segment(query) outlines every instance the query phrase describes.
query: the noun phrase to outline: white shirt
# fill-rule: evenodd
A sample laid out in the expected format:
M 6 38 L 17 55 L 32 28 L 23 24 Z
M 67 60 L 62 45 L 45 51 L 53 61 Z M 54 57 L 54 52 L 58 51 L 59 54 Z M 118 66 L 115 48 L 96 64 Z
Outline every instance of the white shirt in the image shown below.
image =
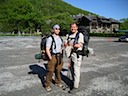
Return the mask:
M 73 34 L 69 35 L 69 37 L 67 38 L 68 40 L 66 42 L 68 42 L 69 43 L 69 45 L 73 45 L 77 32 Z M 78 43 L 82 43 L 82 44 L 84 43 L 84 37 L 82 33 L 79 33 Z M 82 46 L 76 50 L 82 50 Z M 69 39 L 68 38 L 69 38 Z
M 46 43 L 46 47 L 47 47 L 51 48 L 52 47 L 52 51 L 54 53 L 60 53 L 61 52 L 62 44 L 63 43 L 60 37 L 58 37 L 60 36 L 56 37 L 52 35 L 55 41 L 54 43 L 51 36 L 49 37 L 48 38 Z M 52 45 L 52 44 L 53 41 L 53 46 L 50 45 Z M 55 49 L 55 45 L 56 43 L 56 47 Z

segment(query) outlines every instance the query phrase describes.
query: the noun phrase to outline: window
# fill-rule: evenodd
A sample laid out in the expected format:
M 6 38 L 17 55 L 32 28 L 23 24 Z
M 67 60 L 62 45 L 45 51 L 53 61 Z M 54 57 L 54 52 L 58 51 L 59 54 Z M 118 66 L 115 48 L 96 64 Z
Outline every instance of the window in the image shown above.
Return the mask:
M 107 28 L 110 28 L 110 24 L 107 24 Z
M 101 24 L 98 24 L 98 28 L 101 28 Z
M 94 23 L 92 25 L 92 29 L 97 29 L 96 26 L 98 25 Z

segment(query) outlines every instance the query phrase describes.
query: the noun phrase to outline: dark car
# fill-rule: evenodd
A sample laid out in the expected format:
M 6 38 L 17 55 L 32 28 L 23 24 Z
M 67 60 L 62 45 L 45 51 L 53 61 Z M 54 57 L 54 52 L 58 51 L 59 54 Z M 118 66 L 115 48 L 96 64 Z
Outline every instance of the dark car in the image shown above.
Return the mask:
M 121 36 L 119 37 L 119 41 L 128 41 L 128 34 L 127 32 L 125 36 Z

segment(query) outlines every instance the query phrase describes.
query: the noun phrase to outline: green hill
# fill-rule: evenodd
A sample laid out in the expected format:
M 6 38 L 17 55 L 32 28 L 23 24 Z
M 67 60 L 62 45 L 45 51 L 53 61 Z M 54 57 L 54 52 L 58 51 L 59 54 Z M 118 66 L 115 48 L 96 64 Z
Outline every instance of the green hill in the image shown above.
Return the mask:
M 75 7 L 67 3 L 66 3 L 62 0 L 38 0 L 38 3 L 36 0 L 34 1 L 35 0 L 30 0 L 34 7 L 36 11 L 38 11 L 40 14 L 50 16 L 51 15 L 55 15 L 61 13 L 68 13 L 73 15 L 74 14 L 82 13 L 85 14 L 89 14 L 90 12 L 85 11 L 81 9 Z
M 61 25 L 63 31 L 69 29 L 69 24 L 74 21 L 73 20 L 71 17 L 71 15 L 82 13 L 81 14 L 89 15 L 87 14 L 93 14 L 93 13 L 86 11 L 83 10 L 75 7 L 71 5 L 66 3 L 62 0 L 0 0 L 0 31 L 5 32 L 11 32 L 15 30 L 16 31 L 34 32 L 34 30 L 39 29 L 40 29 L 40 31 L 45 33 L 50 31 L 52 25 L 57 23 Z

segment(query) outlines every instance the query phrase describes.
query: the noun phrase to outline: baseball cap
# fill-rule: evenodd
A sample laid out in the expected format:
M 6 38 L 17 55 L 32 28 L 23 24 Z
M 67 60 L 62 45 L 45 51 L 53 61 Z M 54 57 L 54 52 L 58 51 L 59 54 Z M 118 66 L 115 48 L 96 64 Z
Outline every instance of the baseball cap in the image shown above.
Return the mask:
M 53 29 L 60 29 L 60 26 L 57 24 L 53 26 Z

